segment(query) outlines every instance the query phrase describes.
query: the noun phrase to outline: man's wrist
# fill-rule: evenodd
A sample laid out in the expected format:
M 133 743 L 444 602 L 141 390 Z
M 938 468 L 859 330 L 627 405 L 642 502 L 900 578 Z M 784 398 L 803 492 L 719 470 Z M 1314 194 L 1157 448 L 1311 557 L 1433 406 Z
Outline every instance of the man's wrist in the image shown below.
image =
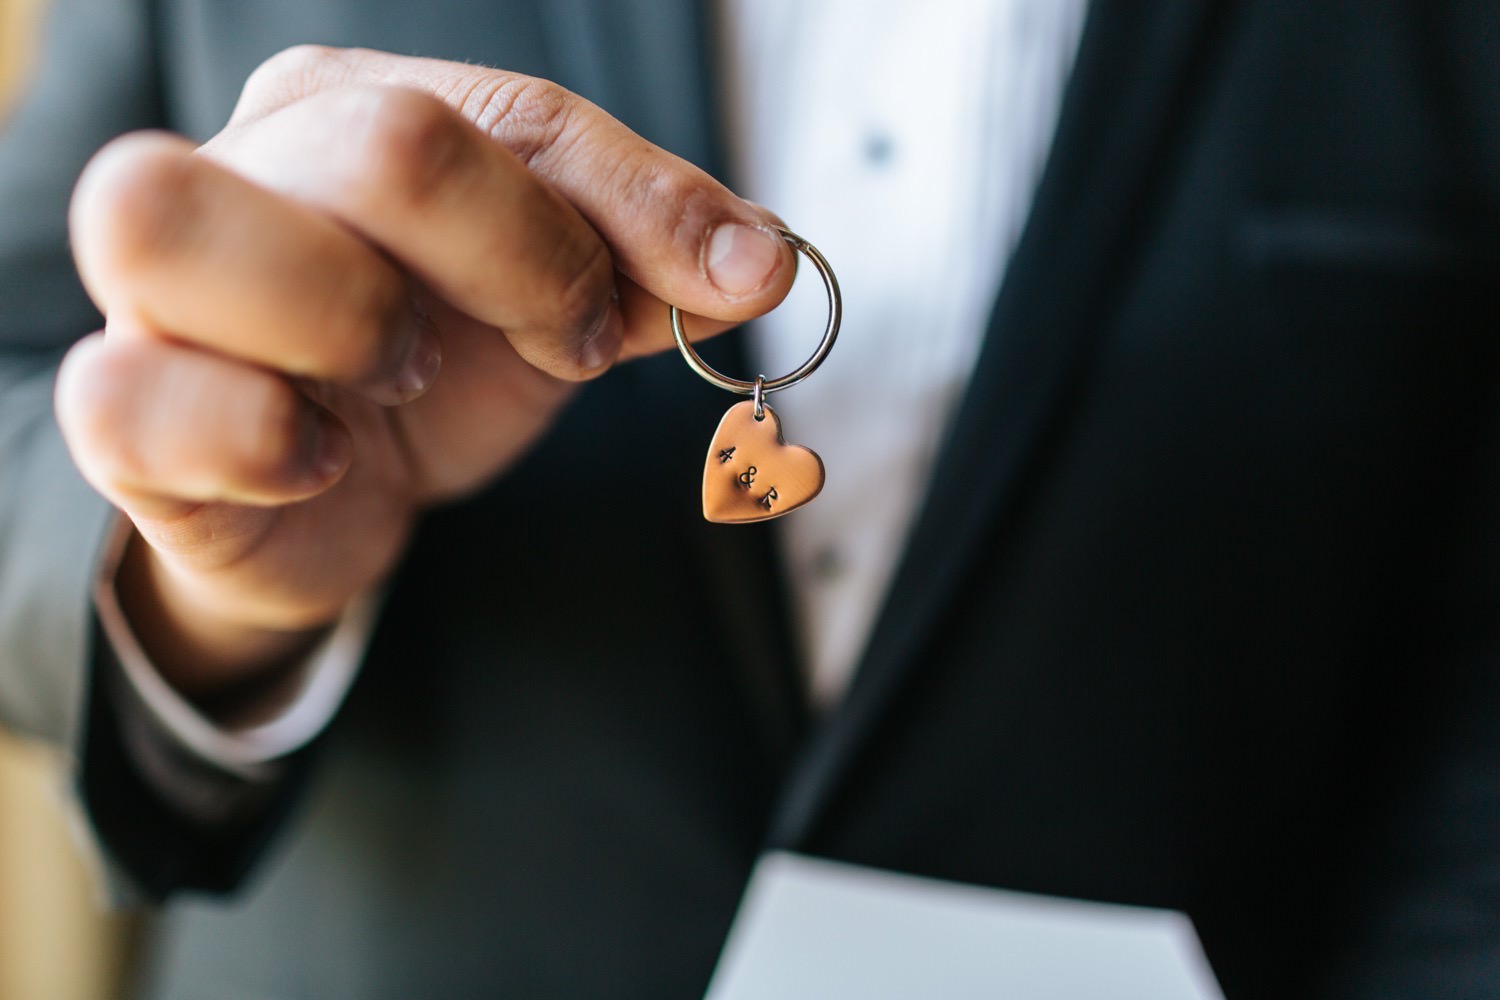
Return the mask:
M 327 633 L 332 625 L 297 631 L 277 631 L 234 624 L 193 600 L 191 589 L 174 580 L 142 539 L 132 531 L 122 546 L 112 586 L 122 614 L 143 653 L 161 677 L 183 697 L 209 716 L 229 718 L 239 713 L 238 706 L 272 697 Z
M 114 670 L 130 694 L 129 702 L 154 718 L 156 728 L 205 760 L 246 777 L 261 776 L 264 764 L 301 748 L 323 731 L 336 713 L 356 675 L 375 626 L 381 595 L 373 591 L 351 601 L 336 624 L 298 660 L 271 674 L 257 674 L 242 687 L 222 686 L 211 704 L 191 701 L 165 678 L 140 643 L 122 609 L 115 586 L 123 552 L 134 531 L 122 516 L 98 569 L 93 600 Z

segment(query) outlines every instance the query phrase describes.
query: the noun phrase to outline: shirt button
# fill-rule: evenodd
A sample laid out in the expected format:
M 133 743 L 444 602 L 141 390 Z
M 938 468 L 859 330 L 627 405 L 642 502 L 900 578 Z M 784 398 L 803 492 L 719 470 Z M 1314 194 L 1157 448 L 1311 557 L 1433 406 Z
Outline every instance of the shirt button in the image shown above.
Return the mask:
M 866 162 L 874 166 L 884 166 L 892 159 L 895 149 L 893 140 L 888 134 L 878 131 L 871 131 L 865 135 L 862 144 L 862 153 Z
M 819 550 L 813 554 L 809 562 L 809 569 L 813 577 L 821 581 L 830 581 L 842 575 L 847 567 L 841 552 L 835 547 L 830 546 Z

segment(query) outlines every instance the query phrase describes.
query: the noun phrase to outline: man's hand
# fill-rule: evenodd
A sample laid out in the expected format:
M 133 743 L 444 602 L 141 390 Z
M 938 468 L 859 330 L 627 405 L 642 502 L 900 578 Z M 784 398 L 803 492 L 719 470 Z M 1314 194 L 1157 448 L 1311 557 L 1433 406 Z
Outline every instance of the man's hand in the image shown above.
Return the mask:
M 422 506 L 470 490 L 504 471 L 544 430 L 577 383 L 621 360 L 668 347 L 666 301 L 695 314 L 694 337 L 715 333 L 773 308 L 790 286 L 795 267 L 767 212 L 739 199 L 695 167 L 647 143 L 594 106 L 545 81 L 472 66 L 357 51 L 299 48 L 272 58 L 253 75 L 227 128 L 198 151 L 178 138 L 154 134 L 124 137 L 102 151 L 81 178 L 72 206 L 72 237 L 80 272 L 107 319 L 106 330 L 79 343 L 64 362 L 55 399 L 61 427 L 82 473 L 130 518 L 138 531 L 120 575 L 121 600 L 158 667 L 189 697 L 206 698 L 259 675 L 296 652 L 354 596 L 389 573 Z

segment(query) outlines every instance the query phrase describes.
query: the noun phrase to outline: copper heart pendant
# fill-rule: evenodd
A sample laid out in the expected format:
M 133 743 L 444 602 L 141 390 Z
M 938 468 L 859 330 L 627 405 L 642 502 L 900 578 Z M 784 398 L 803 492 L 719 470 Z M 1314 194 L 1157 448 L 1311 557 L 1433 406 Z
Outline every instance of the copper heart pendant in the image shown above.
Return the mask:
M 706 461 L 703 484 L 703 507 L 705 519 L 718 523 L 748 523 L 782 516 L 812 500 L 821 491 L 825 476 L 823 463 L 817 454 L 804 447 L 785 444 L 778 415 L 768 406 L 762 406 L 764 418 L 756 420 L 754 401 L 745 401 L 732 406 L 724 415 L 712 441 Z

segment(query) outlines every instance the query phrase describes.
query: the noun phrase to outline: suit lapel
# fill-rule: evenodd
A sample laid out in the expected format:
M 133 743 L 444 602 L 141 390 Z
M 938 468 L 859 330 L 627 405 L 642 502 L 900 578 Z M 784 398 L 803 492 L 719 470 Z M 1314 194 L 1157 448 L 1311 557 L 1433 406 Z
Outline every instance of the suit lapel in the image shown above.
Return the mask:
M 796 768 L 771 827 L 770 840 L 777 846 L 799 847 L 811 840 L 833 792 L 882 718 L 979 551 L 1004 523 L 1011 502 L 1078 392 L 1089 355 L 1128 270 L 1132 239 L 1148 222 L 1160 179 L 1171 172 L 1175 139 L 1192 96 L 1191 84 L 1208 57 L 1208 39 L 1227 5 L 1204 2 L 1139 4 L 1117 0 L 1093 0 L 1051 154 L 1024 234 L 1010 263 L 975 373 L 894 582 L 888 601 L 842 708 L 817 732 Z

